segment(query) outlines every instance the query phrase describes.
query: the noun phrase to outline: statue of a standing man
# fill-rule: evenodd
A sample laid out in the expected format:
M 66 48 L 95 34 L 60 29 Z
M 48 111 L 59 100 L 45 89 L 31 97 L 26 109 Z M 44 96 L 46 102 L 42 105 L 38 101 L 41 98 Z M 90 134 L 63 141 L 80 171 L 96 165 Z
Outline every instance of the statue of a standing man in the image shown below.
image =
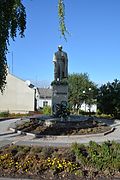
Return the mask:
M 62 51 L 62 46 L 60 45 L 58 46 L 58 50 L 59 51 L 55 52 L 53 59 L 54 65 L 54 80 L 56 81 L 60 81 L 64 78 L 68 78 L 68 62 L 67 53 Z

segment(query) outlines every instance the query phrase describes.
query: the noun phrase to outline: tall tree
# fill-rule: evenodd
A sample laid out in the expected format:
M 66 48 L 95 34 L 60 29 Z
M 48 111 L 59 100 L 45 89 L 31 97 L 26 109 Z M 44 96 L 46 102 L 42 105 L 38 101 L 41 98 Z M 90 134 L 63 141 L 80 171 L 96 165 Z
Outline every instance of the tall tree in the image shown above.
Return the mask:
M 72 73 L 74 74 L 70 74 L 68 78 L 69 91 L 69 95 L 68 99 L 70 106 L 74 108 L 75 109 L 79 110 L 80 107 L 83 102 L 86 101 L 86 103 L 92 103 L 92 99 L 94 99 L 96 94 L 95 93 L 96 89 L 96 85 L 91 81 L 90 80 L 88 74 L 86 73 L 81 74 L 77 73 Z M 90 92 L 88 91 L 91 90 Z
M 1 0 L 0 3 L 0 91 L 3 92 L 4 88 L 5 88 L 7 71 L 7 62 L 6 55 L 8 50 L 9 40 L 10 36 L 14 41 L 15 36 L 16 38 L 17 30 L 18 30 L 21 37 L 25 36 L 24 35 L 24 31 L 26 27 L 26 17 L 25 8 L 21 2 L 21 0 Z
M 116 79 L 117 80 L 115 80 L 111 83 L 109 82 L 103 85 L 99 88 L 98 95 L 98 100 L 97 98 L 98 104 L 98 109 L 99 109 L 101 113 L 110 114 L 114 117 L 116 117 L 120 116 L 120 81 Z
M 8 51 L 9 39 L 10 37 L 14 40 L 17 35 L 17 31 L 19 31 L 20 36 L 23 37 L 24 37 L 24 32 L 26 28 L 26 15 L 25 8 L 22 2 L 22 0 L 0 0 L 0 90 L 2 93 L 4 89 L 6 84 L 7 68 L 7 62 L 6 55 Z M 58 11 L 60 30 L 61 34 L 65 37 L 65 34 L 67 31 L 65 24 L 65 7 L 64 0 L 58 0 Z

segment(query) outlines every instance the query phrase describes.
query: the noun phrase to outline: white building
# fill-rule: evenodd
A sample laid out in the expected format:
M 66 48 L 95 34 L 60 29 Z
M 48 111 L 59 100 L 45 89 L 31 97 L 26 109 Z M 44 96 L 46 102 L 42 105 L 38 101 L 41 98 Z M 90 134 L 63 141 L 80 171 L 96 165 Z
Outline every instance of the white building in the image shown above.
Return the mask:
M 37 97 L 37 109 L 42 108 L 45 106 L 52 106 L 52 89 L 48 88 L 37 88 L 37 93 L 38 93 L 36 97 Z M 97 105 L 95 104 L 93 104 L 89 107 L 90 106 L 84 102 L 81 106 L 80 109 L 86 112 L 89 112 L 89 109 L 90 107 L 90 112 L 96 112 L 97 110 Z
M 37 88 L 37 94 L 38 92 L 37 97 L 37 109 L 42 108 L 45 106 L 50 106 L 51 108 L 52 104 L 52 89 L 48 88 Z
M 9 111 L 11 113 L 28 113 L 30 111 L 34 111 L 35 107 L 35 90 L 33 85 L 29 84 L 29 87 L 27 83 L 19 78 L 14 76 L 14 75 L 8 73 L 6 80 L 7 82 L 5 89 L 5 90 L 2 95 L 0 92 L 0 112 Z
M 97 112 L 97 105 L 95 104 L 91 104 L 90 106 L 84 102 L 81 106 L 80 109 L 86 112 L 90 112 L 88 111 L 93 112 Z

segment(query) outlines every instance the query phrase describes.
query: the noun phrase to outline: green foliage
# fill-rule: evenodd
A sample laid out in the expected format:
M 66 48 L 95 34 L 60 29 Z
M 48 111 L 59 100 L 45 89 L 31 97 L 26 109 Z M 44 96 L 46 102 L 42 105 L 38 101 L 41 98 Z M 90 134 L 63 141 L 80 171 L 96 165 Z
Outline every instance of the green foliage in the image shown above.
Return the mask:
M 75 111 L 75 107 L 78 110 L 83 102 L 85 101 L 87 103 L 92 104 L 94 99 L 95 99 L 96 93 L 96 86 L 93 82 L 89 80 L 89 77 L 87 73 L 81 74 L 83 73 L 78 74 L 80 73 L 72 73 L 74 74 L 70 74 L 68 78 L 69 94 L 68 100 L 71 108 L 72 106 Z M 88 93 L 88 89 L 91 88 L 91 92 Z M 87 92 L 84 95 L 83 91 Z
M 0 2 L 0 91 L 3 92 L 4 88 L 5 88 L 7 71 L 7 62 L 6 55 L 8 51 L 9 39 L 10 37 L 14 40 L 17 34 L 17 30 L 18 30 L 21 37 L 25 36 L 24 35 L 24 31 L 26 27 L 26 17 L 25 8 L 22 3 L 22 0 L 6 0 L 8 1 L 3 0 L 1 1 Z
M 108 114 L 112 115 L 111 116 L 119 118 L 120 116 L 120 81 L 116 79 L 117 80 L 115 80 L 111 83 L 108 82 L 108 83 L 101 86 L 98 90 L 98 97 L 97 99 L 98 103 L 98 107 L 101 113 Z
M 26 114 L 16 113 L 10 113 L 9 116 L 14 118 L 21 117 L 31 116 L 31 114 L 27 113 Z
M 59 21 L 60 31 L 61 33 L 64 37 L 66 39 L 65 33 L 67 32 L 68 34 L 67 28 L 66 30 L 65 19 L 65 7 L 64 0 L 58 0 L 58 13 Z
M 96 116 L 96 117 L 100 118 L 111 119 L 112 119 L 112 116 L 109 114 L 103 114 L 99 113 L 101 114 L 97 113 Z
M 11 118 L 24 117 L 32 115 L 28 113 L 27 114 L 15 113 L 9 113 L 9 111 L 3 111 L 5 112 L 0 112 L 0 117 L 6 117 L 10 118 L 11 116 Z
M 110 141 L 104 142 L 104 143 L 100 145 L 95 142 L 90 141 L 89 146 L 80 145 L 76 143 L 71 146 L 72 150 L 75 154 L 77 159 L 85 166 L 86 165 L 95 169 L 95 168 L 99 171 L 106 172 L 110 175 L 112 173 L 119 172 L 120 170 L 120 144 L 113 141 L 114 142 L 108 142 Z
M 43 114 L 47 115 L 51 115 L 51 107 L 49 106 L 44 106 L 42 111 L 43 113 Z
M 9 115 L 9 111 L 5 111 L 0 113 L 0 117 L 9 117 L 10 113 Z
M 87 163 L 87 155 L 89 154 L 87 154 L 85 146 L 82 144 L 73 143 L 71 147 L 72 152 L 75 154 L 77 162 L 81 163 L 82 165 L 86 165 Z
M 55 175 L 57 172 L 57 174 L 63 171 L 69 173 L 73 172 L 78 169 L 79 165 L 79 164 L 70 161 L 63 158 L 60 158 L 52 157 L 52 155 L 55 150 L 54 148 L 50 147 L 42 147 L 37 148 L 37 152 L 35 147 L 33 151 L 33 147 L 21 146 L 11 146 L 9 147 L 1 150 L 0 153 L 0 170 L 3 169 L 3 172 L 6 172 L 6 169 L 11 175 L 13 171 L 15 173 L 13 174 L 19 175 L 23 174 L 25 175 L 29 175 L 31 174 L 36 180 L 35 175 L 37 175 L 39 176 L 41 172 L 43 173 L 47 170 L 52 170 L 52 171 Z M 31 153 L 32 150 L 32 155 Z
M 107 141 L 102 144 L 101 145 L 91 141 L 88 145 L 78 144 L 76 143 L 72 144 L 71 148 L 64 148 L 42 147 L 37 147 L 17 146 L 13 145 L 4 147 L 0 149 L 0 168 L 1 176 L 9 176 L 14 173 L 14 177 L 18 177 L 16 176 L 23 177 L 20 175 L 24 175 L 24 178 L 29 176 L 30 178 L 37 179 L 41 177 L 41 173 L 50 175 L 51 171 L 53 175 L 57 174 L 58 179 L 60 174 L 67 174 L 66 179 L 70 174 L 79 176 L 84 179 L 88 178 L 89 179 L 97 179 L 95 174 L 101 175 L 106 178 L 109 174 L 110 178 L 108 179 L 114 178 L 113 175 L 118 175 L 120 172 L 120 144 L 115 142 L 111 142 Z M 64 180 L 64 175 L 63 178 Z M 52 179 L 54 178 L 49 178 Z M 37 174 L 37 178 L 36 177 Z
M 7 62 L 6 55 L 8 51 L 8 49 L 9 41 L 10 37 L 14 40 L 17 35 L 17 31 L 19 31 L 19 35 L 22 37 L 24 37 L 24 33 L 26 26 L 26 15 L 25 8 L 22 2 L 22 0 L 1 0 L 0 3 L 0 91 L 3 93 L 4 88 L 5 90 L 7 71 Z M 60 29 L 61 34 L 63 35 L 66 40 L 65 34 L 67 31 L 65 24 L 65 7 L 64 0 L 58 0 L 58 13 Z

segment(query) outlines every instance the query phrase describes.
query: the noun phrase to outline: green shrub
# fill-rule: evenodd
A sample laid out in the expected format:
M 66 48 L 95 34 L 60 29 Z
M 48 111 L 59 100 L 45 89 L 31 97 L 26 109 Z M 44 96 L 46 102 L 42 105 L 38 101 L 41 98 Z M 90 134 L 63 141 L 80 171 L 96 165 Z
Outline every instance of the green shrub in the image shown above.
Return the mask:
M 8 117 L 10 115 L 9 112 L 10 111 L 5 111 L 0 113 L 0 117 Z
M 24 114 L 18 113 L 11 113 L 10 116 L 13 117 L 17 117 L 15 118 L 19 117 L 23 117 L 30 116 L 30 114 L 28 113 Z
M 83 165 L 87 164 L 87 156 L 88 156 L 85 145 L 83 144 L 81 144 L 73 143 L 71 147 L 72 152 L 74 153 L 76 157 L 76 161 L 82 164 Z
M 120 144 L 113 141 L 114 142 L 108 142 L 110 141 L 105 142 L 100 145 L 95 142 L 93 142 L 91 141 L 88 146 L 80 145 L 76 143 L 71 146 L 72 150 L 75 154 L 76 156 L 76 160 L 80 161 L 78 162 L 85 166 L 92 167 L 93 169 L 97 169 L 97 171 L 100 171 L 104 173 L 104 172 L 108 174 L 109 175 L 115 172 L 119 172 L 120 170 Z
M 49 106 L 44 106 L 42 111 L 43 113 L 43 114 L 47 115 L 51 115 L 51 107 Z
M 100 113 L 96 114 L 96 117 L 100 118 L 104 118 L 109 119 L 114 118 L 109 114 L 98 114 Z

